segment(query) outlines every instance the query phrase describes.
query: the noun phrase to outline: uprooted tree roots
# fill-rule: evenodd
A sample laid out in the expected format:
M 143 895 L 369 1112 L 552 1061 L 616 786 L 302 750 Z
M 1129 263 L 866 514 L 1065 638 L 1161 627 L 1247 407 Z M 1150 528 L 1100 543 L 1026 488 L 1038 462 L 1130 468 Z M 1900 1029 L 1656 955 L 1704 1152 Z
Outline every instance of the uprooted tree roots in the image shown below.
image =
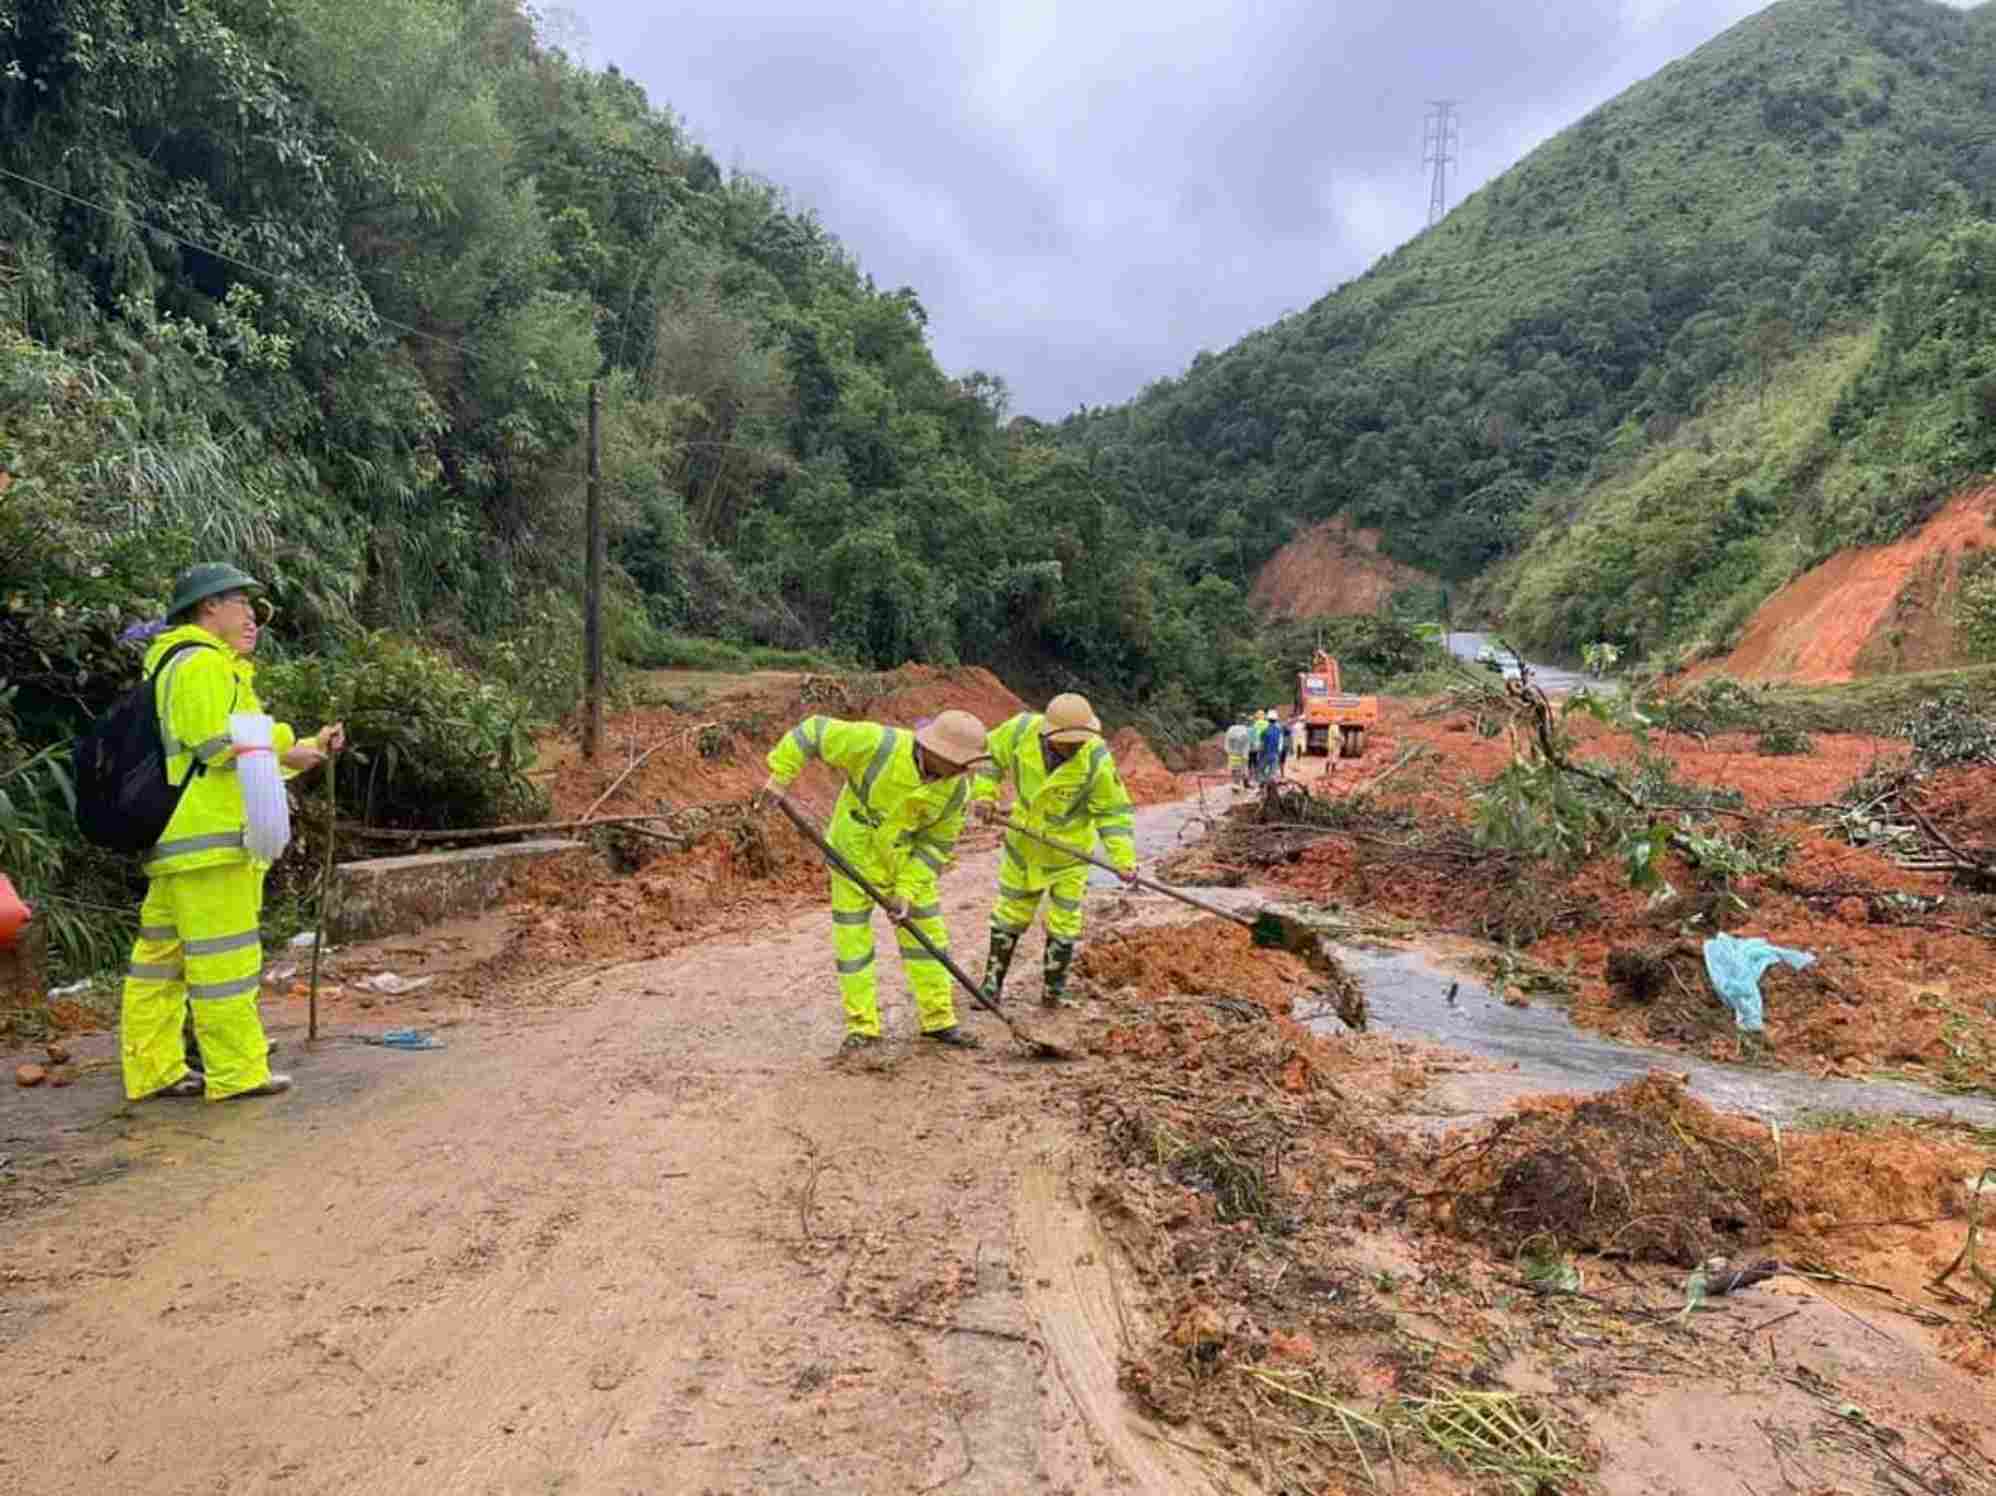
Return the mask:
M 1653 1074 L 1609 1093 L 1570 1104 L 1565 1100 L 1497 1120 L 1439 1180 L 1444 1214 L 1452 1228 L 1510 1253 L 1548 1235 L 1571 1249 L 1693 1266 L 1710 1256 L 1762 1242 L 1791 1213 L 1771 1140 L 1757 1127 L 1732 1123 L 1688 1096 L 1677 1077 Z

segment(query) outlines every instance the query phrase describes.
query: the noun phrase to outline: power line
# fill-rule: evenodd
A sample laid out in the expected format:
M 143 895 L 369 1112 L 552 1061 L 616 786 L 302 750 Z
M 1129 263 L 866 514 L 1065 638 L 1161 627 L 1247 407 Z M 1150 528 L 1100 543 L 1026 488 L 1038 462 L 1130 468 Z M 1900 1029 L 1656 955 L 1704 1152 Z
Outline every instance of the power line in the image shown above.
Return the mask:
M 126 207 L 121 209 L 80 195 L 0 165 L 0 176 L 16 180 L 112 219 L 135 217 L 144 229 L 182 247 L 192 249 L 251 274 L 340 300 L 341 292 L 321 287 L 291 272 L 276 271 L 247 262 L 220 249 L 165 228 Z M 459 340 L 441 336 L 381 314 L 369 303 L 368 314 L 383 325 L 457 352 L 473 360 L 483 356 L 474 346 Z

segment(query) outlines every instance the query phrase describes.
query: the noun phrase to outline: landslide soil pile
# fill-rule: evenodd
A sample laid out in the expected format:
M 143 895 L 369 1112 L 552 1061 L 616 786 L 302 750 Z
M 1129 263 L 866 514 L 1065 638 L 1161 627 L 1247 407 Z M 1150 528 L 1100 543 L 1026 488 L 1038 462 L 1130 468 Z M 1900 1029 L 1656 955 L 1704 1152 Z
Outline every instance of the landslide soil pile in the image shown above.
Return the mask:
M 1527 1098 L 1511 1114 L 1442 1142 L 1433 1219 L 1440 1226 L 1514 1254 L 1533 1248 L 1594 1253 L 1693 1267 L 1712 1257 L 1753 1251 L 1844 1262 L 1871 1244 L 1867 1233 L 1934 1218 L 1963 1220 L 1967 1201 L 1963 1181 L 1979 1170 L 1981 1153 L 1967 1141 L 1902 1127 L 1863 1132 L 1804 1132 L 1781 1139 L 1765 1124 L 1720 1114 L 1687 1094 L 1681 1078 L 1658 1072 L 1602 1095 Z
M 1672 897 L 1632 887 L 1628 869 L 1604 847 L 1579 846 L 1570 857 L 1525 858 L 1478 840 L 1477 799 L 1525 746 L 1510 723 L 1387 700 L 1373 750 L 1362 766 L 1327 765 L 1327 778 L 1310 782 L 1309 811 L 1283 810 L 1271 824 L 1261 802 L 1237 807 L 1216 835 L 1173 865 L 1183 874 L 1222 883 L 1263 876 L 1295 895 L 1399 918 L 1420 929 L 1494 940 L 1521 958 L 1538 990 L 1561 994 L 1576 1022 L 1608 1033 L 1731 1060 L 1742 1057 L 1741 1034 L 1694 961 L 1674 963 L 1683 980 L 1648 986 L 1610 979 L 1610 961 L 1681 954 L 1720 929 L 1815 953 L 1816 968 L 1766 977 L 1766 1061 L 1852 1076 L 1896 1068 L 1948 1086 L 1996 1088 L 1996 906 L 1976 882 L 1904 865 L 1909 813 L 1877 808 L 1860 816 L 1855 784 L 1890 781 L 1910 760 L 1904 740 L 1819 735 L 1806 755 L 1767 755 L 1755 733 L 1651 734 L 1652 766 L 1666 769 L 1674 795 L 1717 791 L 1730 808 L 1709 824 L 1759 851 L 1755 872 L 1719 878 L 1673 854 L 1662 860 Z M 1965 848 L 1996 842 L 1996 766 L 1970 763 L 1925 775 L 1906 793 L 1939 832 Z M 1640 745 L 1601 723 L 1572 722 L 1575 761 L 1634 776 Z M 1894 823 L 1860 846 L 1877 817 Z M 1384 779 L 1380 765 L 1407 764 Z
M 781 818 L 748 815 L 744 803 L 767 776 L 766 753 L 782 733 L 813 712 L 911 726 L 946 709 L 968 710 L 992 726 L 1026 708 L 988 669 L 909 665 L 888 673 L 750 678 L 703 701 L 628 709 L 606 718 L 603 758 L 585 765 L 573 741 L 557 740 L 545 758 L 556 819 L 660 813 L 666 821 L 589 832 L 605 856 L 607 871 L 585 878 L 546 872 L 525 874 L 514 883 L 506 916 L 511 931 L 499 970 L 545 970 L 584 962 L 604 963 L 667 954 L 695 935 L 757 928 L 782 910 L 821 896 L 825 877 L 819 855 Z M 1125 729 L 1112 743 L 1133 799 L 1143 805 L 1178 797 L 1180 785 L 1133 729 Z M 834 775 L 814 763 L 793 787 L 793 798 L 822 824 L 839 790 Z M 961 840 L 965 852 L 990 845 L 997 833 L 971 829 Z
M 1222 1478 L 1249 1478 L 1265 1490 L 1351 1491 L 1392 1490 L 1571 1489 L 1615 1459 L 1606 1410 L 1684 1398 L 1744 1398 L 1765 1417 L 1783 1366 L 1729 1333 L 1730 1321 L 1806 1321 L 1819 1348 L 1844 1324 L 1853 1340 L 1868 1332 L 1834 1304 L 1782 1314 L 1784 1284 L 1819 1294 L 1795 1269 L 1841 1278 L 1894 1250 L 1898 1272 L 1934 1272 L 1962 1239 L 1963 1180 L 1978 1156 L 1961 1138 L 1906 1130 L 1788 1134 L 1710 1111 L 1661 1074 L 1600 1097 L 1532 1097 L 1508 1114 L 1437 1139 L 1407 1124 L 1448 1057 L 1379 1035 L 1317 1036 L 1290 1017 L 1312 978 L 1291 956 L 1257 949 L 1237 926 L 1206 921 L 1104 934 L 1076 966 L 1100 1035 L 1073 1091 L 1089 1150 L 1073 1182 L 1128 1272 L 1123 1392 Z M 1996 1351 L 1996 1335 L 1967 1316 L 1915 1305 L 1920 1353 L 1975 1374 Z M 1751 1254 L 1766 1267 L 1716 1284 L 1719 1324 L 1685 1323 L 1685 1268 L 1718 1252 Z M 1969 1422 L 1946 1436 L 1966 1470 L 1996 1473 Z M 1951 1414 L 1984 1394 L 1950 1382 Z
M 1957 637 L 1953 614 L 1964 566 L 1996 542 L 1996 487 L 1959 494 L 1923 526 L 1893 544 L 1842 551 L 1783 587 L 1752 615 L 1731 654 L 1695 673 L 1728 675 L 1738 679 L 1830 683 L 1863 676 L 1970 664 Z
M 1379 554 L 1381 532 L 1354 528 L 1340 516 L 1311 528 L 1278 551 L 1259 571 L 1249 597 L 1254 604 L 1279 617 L 1302 618 L 1330 615 L 1356 615 L 1377 613 L 1397 591 L 1410 586 L 1433 585 L 1435 579 L 1428 574 Z

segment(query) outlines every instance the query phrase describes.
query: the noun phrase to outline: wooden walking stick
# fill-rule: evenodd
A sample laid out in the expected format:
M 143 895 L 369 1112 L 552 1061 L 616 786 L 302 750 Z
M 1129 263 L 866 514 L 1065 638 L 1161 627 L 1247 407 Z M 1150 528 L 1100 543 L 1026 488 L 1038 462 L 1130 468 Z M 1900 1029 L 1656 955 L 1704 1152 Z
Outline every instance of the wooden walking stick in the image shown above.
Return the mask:
M 325 855 L 320 895 L 317 901 L 316 923 L 312 950 L 308 1007 L 308 1041 L 316 1041 L 318 1025 L 319 972 L 321 953 L 325 938 L 327 906 L 333 894 L 336 813 L 336 754 L 327 754 L 325 766 L 326 801 L 325 822 Z

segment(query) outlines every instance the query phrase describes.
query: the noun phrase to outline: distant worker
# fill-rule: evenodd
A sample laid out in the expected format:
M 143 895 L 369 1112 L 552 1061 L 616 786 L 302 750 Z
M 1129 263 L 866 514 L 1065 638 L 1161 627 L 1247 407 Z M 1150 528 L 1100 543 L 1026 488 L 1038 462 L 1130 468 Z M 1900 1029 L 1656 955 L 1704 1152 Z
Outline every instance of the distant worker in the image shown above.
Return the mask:
M 969 712 L 949 709 L 915 730 L 813 715 L 797 725 L 768 754 L 770 778 L 754 799 L 759 809 L 784 793 L 810 760 L 821 760 L 844 778 L 826 835 L 832 846 L 890 900 L 904 970 L 914 999 L 922 1037 L 951 1047 L 978 1048 L 978 1040 L 958 1026 L 948 974 L 911 932 L 918 929 L 944 952 L 949 940 L 938 897 L 937 878 L 951 863 L 971 793 L 970 768 L 986 754 L 984 725 Z M 830 875 L 834 951 L 846 1022 L 842 1053 L 864 1052 L 880 1043 L 872 900 L 854 883 L 835 870 Z
M 1111 861 L 1128 884 L 1136 874 L 1132 804 L 1092 707 L 1083 696 L 1067 692 L 1050 701 L 1044 715 L 1024 712 L 993 729 L 986 743 L 990 767 L 980 771 L 973 795 L 980 820 L 1003 819 L 996 801 L 1006 782 L 1016 791 L 1009 818 L 1017 826 Z M 998 874 L 997 899 L 991 912 L 990 953 L 983 982 L 984 996 L 997 1003 L 1018 944 L 1032 924 L 1043 896 L 1047 901 L 1042 1002 L 1047 1006 L 1062 1006 L 1069 972 L 1083 929 L 1083 903 L 1090 865 L 1016 831 L 1007 831 Z
M 1289 756 L 1292 761 L 1300 760 L 1304 756 L 1307 744 L 1307 726 L 1305 717 L 1299 714 L 1291 719 L 1289 726 Z
M 1235 788 L 1245 787 L 1247 780 L 1247 770 L 1250 740 L 1250 730 L 1244 717 L 1240 717 L 1228 730 L 1225 736 L 1225 745 L 1231 781 Z
M 1272 782 L 1282 777 L 1287 737 L 1287 733 L 1277 710 L 1270 708 L 1263 731 L 1263 772 L 1265 782 Z
M 1265 713 L 1257 709 L 1249 721 L 1248 782 L 1250 787 L 1260 784 L 1262 775 L 1262 762 Z

